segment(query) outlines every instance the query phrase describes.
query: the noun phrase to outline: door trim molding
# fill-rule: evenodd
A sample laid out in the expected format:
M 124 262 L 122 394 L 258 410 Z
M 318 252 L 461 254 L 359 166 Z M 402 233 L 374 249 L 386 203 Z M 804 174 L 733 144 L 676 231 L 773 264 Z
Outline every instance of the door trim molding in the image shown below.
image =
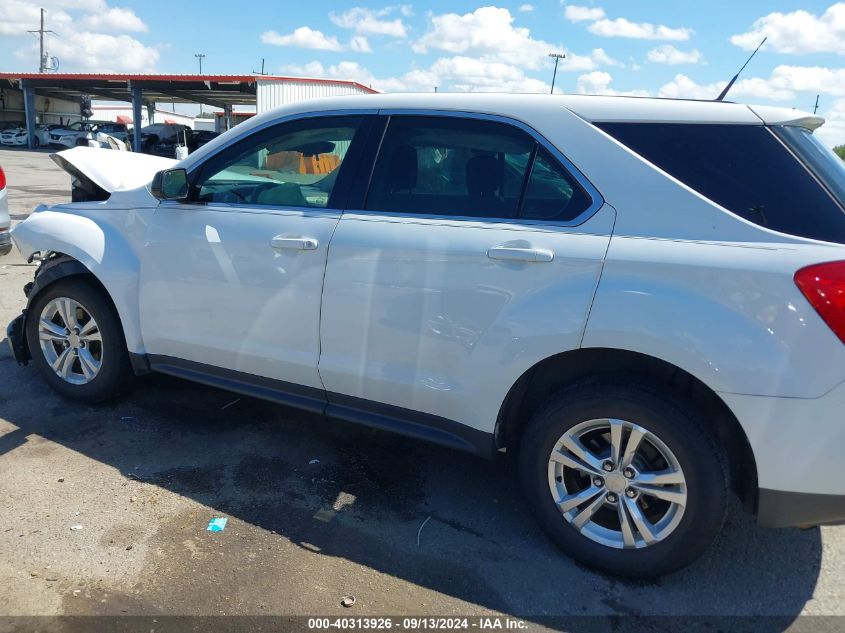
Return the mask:
M 392 405 L 288 382 L 163 355 L 147 355 L 144 362 L 141 355 L 133 355 L 133 366 L 148 366 L 150 370 L 218 388 L 316 413 L 324 416 L 371 427 L 468 452 L 487 458 L 493 458 L 497 452 L 494 434 L 479 430 L 449 419 Z

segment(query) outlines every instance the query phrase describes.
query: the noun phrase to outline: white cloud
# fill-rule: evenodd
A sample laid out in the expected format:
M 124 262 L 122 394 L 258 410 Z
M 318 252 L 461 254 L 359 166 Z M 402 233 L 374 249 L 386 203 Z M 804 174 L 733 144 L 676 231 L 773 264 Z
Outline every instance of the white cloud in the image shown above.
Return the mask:
M 372 49 L 369 44 L 368 40 L 365 36 L 361 35 L 351 36 L 349 43 L 349 49 L 353 51 L 360 52 L 366 52 L 364 53 L 372 52 Z
M 58 33 L 59 37 L 48 35 L 45 48 L 50 55 L 59 58 L 62 70 L 111 71 L 125 71 L 132 72 L 153 70 L 159 58 L 159 52 L 155 47 L 147 46 L 137 39 L 119 33 L 133 31 L 146 31 L 147 25 L 130 9 L 110 6 L 105 0 L 46 0 L 36 3 L 19 0 L 1 0 L 0 5 L 0 34 L 12 41 L 19 40 L 21 45 L 13 51 L 14 57 L 34 66 L 38 62 L 38 42 L 26 31 L 38 28 L 41 6 L 46 9 L 45 27 Z
M 647 58 L 650 62 L 670 65 L 687 64 L 699 64 L 703 59 L 703 55 L 696 49 L 689 51 L 682 51 L 669 44 L 665 44 L 651 50 L 647 53 Z
M 531 4 L 523 4 L 519 6 L 518 11 L 523 13 L 532 12 L 535 10 L 535 6 Z
M 771 13 L 755 21 L 749 31 L 731 37 L 731 43 L 747 50 L 754 50 L 764 37 L 768 37 L 765 48 L 770 51 L 789 54 L 801 54 L 827 52 L 845 55 L 845 3 L 839 2 L 830 6 L 821 16 L 802 10 L 786 13 Z
M 107 10 L 85 16 L 79 21 L 81 27 L 95 31 L 100 30 L 126 32 L 143 32 L 148 30 L 146 25 L 135 13 L 132 9 L 119 7 L 114 7 Z
M 599 36 L 636 39 L 684 41 L 689 39 L 694 31 L 688 28 L 671 28 L 664 25 L 656 25 L 648 23 L 636 23 L 623 18 L 601 19 L 590 24 L 587 30 Z
M 159 51 L 154 48 L 146 46 L 137 40 L 127 35 L 119 35 L 85 32 L 70 32 L 61 38 L 53 40 L 49 49 L 50 54 L 59 58 L 63 70 L 78 70 L 102 72 L 151 72 L 159 59 Z M 38 43 L 34 42 L 28 49 L 19 50 L 14 54 L 20 58 L 37 59 Z
M 478 8 L 474 12 L 461 15 L 453 13 L 430 16 L 430 30 L 412 45 L 413 51 L 420 53 L 425 53 L 432 49 L 445 51 L 453 54 L 476 53 L 484 56 L 491 61 L 501 61 L 515 64 L 533 69 L 540 67 L 547 59 L 548 53 L 556 48 L 549 43 L 531 38 L 529 29 L 513 26 L 514 19 L 508 9 L 489 6 Z
M 327 36 L 320 31 L 311 29 L 310 27 L 303 26 L 296 29 L 291 33 L 286 35 L 281 35 L 274 30 L 266 31 L 262 34 L 260 38 L 263 43 L 278 46 L 291 46 L 318 50 L 335 51 L 340 51 L 344 48 L 334 36 Z
M 644 90 L 620 91 L 609 87 L 613 79 L 612 74 L 601 71 L 595 71 L 578 77 L 576 85 L 576 91 L 580 94 L 623 96 L 638 96 L 642 97 L 649 96 L 649 92 Z
M 281 71 L 297 75 L 323 77 L 337 79 L 349 79 L 389 92 L 433 92 L 435 85 L 440 91 L 475 92 L 497 92 L 548 93 L 550 88 L 546 82 L 528 77 L 522 69 L 510 64 L 462 56 L 440 57 L 428 68 L 411 70 L 399 76 L 378 78 L 370 71 L 356 62 L 346 61 L 326 67 L 317 60 L 301 66 L 286 66 Z
M 824 109 L 821 114 L 826 118 L 826 123 L 818 129 L 814 134 L 831 147 L 845 144 L 845 99 L 839 99 L 833 103 L 831 107 Z
M 588 7 L 573 5 L 566 5 L 564 9 L 564 14 L 567 19 L 573 22 L 588 21 L 595 21 L 600 20 L 606 17 L 605 11 L 601 8 L 597 7 Z
M 760 78 L 749 78 L 737 81 L 732 88 L 727 99 L 735 101 L 760 100 L 783 101 L 790 101 L 795 99 L 795 93 L 789 88 L 779 86 L 777 82 Z M 657 93 L 659 97 L 713 100 L 719 95 L 727 84 L 727 81 L 699 84 L 685 75 L 679 73 L 672 81 L 662 86 Z
M 577 54 L 564 47 L 533 38 L 528 28 L 514 26 L 514 18 L 507 8 L 481 7 L 470 13 L 460 15 L 452 13 L 430 16 L 430 30 L 411 46 L 416 53 L 425 53 L 432 49 L 445 51 L 466 60 L 475 59 L 490 65 L 491 69 L 501 69 L 494 64 L 499 63 L 528 70 L 550 69 L 552 63 L 548 56 L 551 51 L 563 52 L 567 56 L 559 62 L 559 72 L 572 71 L 581 72 L 595 69 L 604 65 L 622 65 L 601 49 L 595 49 L 589 54 Z M 504 83 L 499 80 L 499 85 L 509 85 L 534 86 L 533 82 L 511 79 Z
M 407 33 L 406 27 L 400 17 L 391 20 L 383 19 L 393 11 L 395 7 L 390 7 L 376 11 L 360 7 L 356 7 L 340 13 L 330 12 L 329 16 L 331 21 L 342 28 L 353 29 L 358 33 L 368 35 L 385 35 L 403 39 Z M 409 4 L 397 8 L 402 15 L 408 15 L 410 8 Z

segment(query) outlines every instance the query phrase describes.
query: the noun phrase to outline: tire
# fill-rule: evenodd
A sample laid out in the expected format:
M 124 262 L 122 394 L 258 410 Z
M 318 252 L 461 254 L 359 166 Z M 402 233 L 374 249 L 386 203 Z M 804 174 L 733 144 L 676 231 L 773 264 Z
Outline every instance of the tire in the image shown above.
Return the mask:
M 41 143 L 40 142 L 39 138 L 37 137 L 38 136 L 34 137 L 34 148 L 36 149 L 40 148 Z
M 694 409 L 645 387 L 608 381 L 588 381 L 561 390 L 539 409 L 526 428 L 519 454 L 519 471 L 527 501 L 539 523 L 548 536 L 571 557 L 586 566 L 620 577 L 644 579 L 658 577 L 685 567 L 701 555 L 721 529 L 726 514 L 729 481 L 725 455 L 697 419 Z M 611 426 L 622 430 L 616 435 L 622 448 L 634 437 L 642 437 L 627 473 L 623 467 L 627 456 L 621 447 L 613 464 Z M 656 471 L 672 483 L 649 487 L 645 479 Z M 586 462 L 566 447 L 587 448 Z M 643 531 L 636 519 L 647 521 Z M 580 439 L 578 444 L 572 445 L 572 437 Z M 623 530 L 623 515 L 629 529 Z
M 67 398 L 93 403 L 116 397 L 130 387 L 133 377 L 122 329 L 116 310 L 102 291 L 83 277 L 76 276 L 59 280 L 42 291 L 27 308 L 26 338 L 34 364 L 46 382 L 56 391 Z M 59 310 L 56 306 L 74 306 L 74 302 L 82 311 L 72 309 L 81 335 L 74 337 L 60 334 L 62 330 L 67 330 L 63 315 L 68 310 Z M 42 325 L 42 317 L 50 319 L 55 307 L 56 311 L 48 325 Z M 41 332 L 51 340 L 42 345 Z M 59 369 L 54 370 L 49 361 L 58 362 Z M 66 350 L 68 355 L 60 362 L 60 358 Z M 67 378 L 58 375 L 63 369 Z M 93 319 L 93 326 L 86 317 Z M 83 368 L 83 359 L 88 359 Z

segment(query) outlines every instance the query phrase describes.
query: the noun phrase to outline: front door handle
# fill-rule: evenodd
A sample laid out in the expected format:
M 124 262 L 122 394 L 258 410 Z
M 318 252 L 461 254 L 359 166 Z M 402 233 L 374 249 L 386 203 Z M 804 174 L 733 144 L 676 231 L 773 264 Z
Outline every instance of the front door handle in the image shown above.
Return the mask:
M 554 253 L 548 250 L 536 248 L 527 248 L 507 246 L 498 246 L 488 249 L 487 254 L 488 258 L 496 260 L 526 262 L 551 262 L 554 258 Z
M 317 239 L 308 237 L 299 237 L 277 236 L 270 241 L 271 247 L 277 250 L 314 250 L 318 248 L 319 243 Z

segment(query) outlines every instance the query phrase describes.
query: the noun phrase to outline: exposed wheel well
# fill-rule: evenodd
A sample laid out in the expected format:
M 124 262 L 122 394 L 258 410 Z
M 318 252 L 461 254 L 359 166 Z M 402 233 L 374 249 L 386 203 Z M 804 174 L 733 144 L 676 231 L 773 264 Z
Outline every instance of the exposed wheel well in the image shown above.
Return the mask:
M 732 487 L 747 511 L 755 512 L 757 502 L 757 471 L 753 453 L 744 431 L 731 411 L 718 395 L 705 384 L 687 372 L 671 364 L 656 358 L 630 351 L 600 348 L 582 348 L 550 357 L 538 363 L 523 374 L 510 390 L 501 408 L 496 425 L 496 441 L 499 448 L 506 447 L 509 452 L 515 451 L 525 426 L 535 412 L 551 395 L 564 386 L 589 378 L 602 377 L 617 378 L 670 390 L 671 394 L 699 410 L 711 433 L 728 455 Z

